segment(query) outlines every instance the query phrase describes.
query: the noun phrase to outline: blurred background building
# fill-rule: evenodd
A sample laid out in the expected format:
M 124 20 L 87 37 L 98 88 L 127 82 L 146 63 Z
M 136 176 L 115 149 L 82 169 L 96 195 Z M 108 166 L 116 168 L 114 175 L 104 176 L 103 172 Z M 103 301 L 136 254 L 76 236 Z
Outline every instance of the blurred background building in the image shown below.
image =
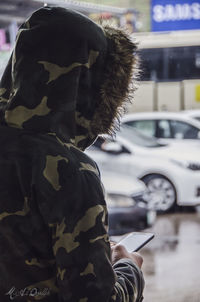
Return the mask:
M 106 20 L 117 25 L 127 26 L 131 32 L 140 31 L 150 31 L 150 4 L 149 0 L 113 0 L 107 1 L 103 0 L 83 1 L 74 1 L 68 0 L 64 1 L 50 0 L 46 2 L 48 5 L 59 5 L 77 10 L 87 15 L 96 21 L 99 22 Z M 0 50 L 7 50 L 10 44 L 13 44 L 17 29 L 22 22 L 35 10 L 44 5 L 45 1 L 29 0 L 1 0 L 0 5 Z
M 47 1 L 33 0 L 1 0 L 0 3 L 0 76 L 1 76 L 12 47 L 14 43 L 17 31 L 20 25 L 31 13 L 45 4 L 52 5 L 59 5 L 68 8 L 75 9 L 88 16 L 97 22 L 105 21 L 116 26 L 126 26 L 130 32 L 147 31 L 150 29 L 149 9 L 149 0 L 117 0 L 113 0 L 75 1 L 69 0 L 63 1 L 51 0 Z

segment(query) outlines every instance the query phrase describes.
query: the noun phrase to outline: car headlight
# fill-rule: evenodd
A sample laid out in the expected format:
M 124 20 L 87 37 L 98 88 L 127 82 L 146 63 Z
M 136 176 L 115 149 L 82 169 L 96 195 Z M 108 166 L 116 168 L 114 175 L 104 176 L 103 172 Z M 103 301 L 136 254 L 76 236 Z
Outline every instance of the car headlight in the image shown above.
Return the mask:
M 200 169 L 200 163 L 198 162 L 192 162 L 181 160 L 177 160 L 171 159 L 171 163 L 172 162 L 177 165 L 181 167 L 195 171 L 199 171 Z
M 149 194 L 148 190 L 145 190 L 139 194 L 135 195 L 132 196 L 132 198 L 136 201 L 137 205 L 140 205 L 142 207 L 146 207 L 146 205 L 148 202 L 149 198 Z
M 134 199 L 130 197 L 125 195 L 115 194 L 107 194 L 106 196 L 107 206 L 110 207 L 129 207 L 134 205 L 135 203 Z

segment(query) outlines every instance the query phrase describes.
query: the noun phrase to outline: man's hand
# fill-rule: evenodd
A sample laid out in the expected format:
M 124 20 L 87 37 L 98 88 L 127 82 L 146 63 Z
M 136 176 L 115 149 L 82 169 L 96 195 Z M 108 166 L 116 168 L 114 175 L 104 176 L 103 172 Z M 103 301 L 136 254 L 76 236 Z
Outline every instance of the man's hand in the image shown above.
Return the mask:
M 123 245 L 117 244 L 111 244 L 111 248 L 112 254 L 111 256 L 112 260 L 112 264 L 113 264 L 119 260 L 124 258 L 128 258 L 130 259 L 140 268 L 142 267 L 143 259 L 140 254 L 136 253 L 137 252 L 129 253 Z

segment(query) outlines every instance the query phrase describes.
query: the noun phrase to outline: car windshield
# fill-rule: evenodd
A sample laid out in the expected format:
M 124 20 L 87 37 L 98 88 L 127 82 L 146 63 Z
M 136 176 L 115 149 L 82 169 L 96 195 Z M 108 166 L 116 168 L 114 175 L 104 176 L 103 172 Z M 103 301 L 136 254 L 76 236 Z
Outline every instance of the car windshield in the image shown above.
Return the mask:
M 143 134 L 139 131 L 128 126 L 122 125 L 120 130 L 118 133 L 118 134 L 120 137 L 124 137 L 135 144 L 144 147 L 160 147 L 164 145 L 157 142 L 159 141 L 155 138 L 150 137 Z

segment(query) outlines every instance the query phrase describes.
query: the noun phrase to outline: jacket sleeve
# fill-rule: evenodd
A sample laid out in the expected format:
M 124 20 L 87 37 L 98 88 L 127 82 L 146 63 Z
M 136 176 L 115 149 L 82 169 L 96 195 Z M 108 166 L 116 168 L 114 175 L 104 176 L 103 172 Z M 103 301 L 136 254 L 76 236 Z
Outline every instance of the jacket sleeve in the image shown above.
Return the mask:
M 83 166 L 83 169 L 77 174 L 65 180 L 61 180 L 62 184 L 62 188 L 54 196 L 54 201 L 55 205 L 46 217 L 47 222 L 51 231 L 53 252 L 56 260 L 57 278 L 57 285 L 59 289 L 59 302 L 109 302 L 113 301 L 120 302 L 141 302 L 144 283 L 141 271 L 130 259 L 123 259 L 119 261 L 112 267 L 111 260 L 111 252 L 109 239 L 107 231 L 107 210 L 104 198 L 103 190 L 98 176 L 92 170 L 88 171 L 88 166 Z

